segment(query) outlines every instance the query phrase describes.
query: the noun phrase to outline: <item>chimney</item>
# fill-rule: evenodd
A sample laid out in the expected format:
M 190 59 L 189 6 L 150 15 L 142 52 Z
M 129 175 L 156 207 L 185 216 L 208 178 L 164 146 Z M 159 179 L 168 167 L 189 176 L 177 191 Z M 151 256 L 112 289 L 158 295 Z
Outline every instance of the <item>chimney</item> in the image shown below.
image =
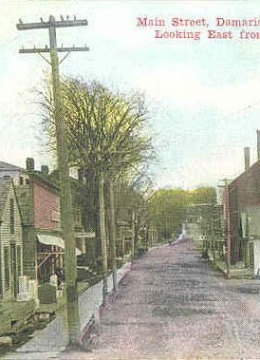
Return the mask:
M 30 171 L 34 171 L 34 159 L 32 158 L 26 158 L 26 170 Z
M 41 169 L 42 174 L 47 175 L 49 174 L 49 167 L 47 165 L 43 165 L 42 164 Z
M 260 130 L 257 130 L 257 160 L 260 160 Z
M 245 171 L 249 169 L 250 165 L 250 149 L 249 147 L 245 147 L 244 150 L 244 159 L 245 167 Z

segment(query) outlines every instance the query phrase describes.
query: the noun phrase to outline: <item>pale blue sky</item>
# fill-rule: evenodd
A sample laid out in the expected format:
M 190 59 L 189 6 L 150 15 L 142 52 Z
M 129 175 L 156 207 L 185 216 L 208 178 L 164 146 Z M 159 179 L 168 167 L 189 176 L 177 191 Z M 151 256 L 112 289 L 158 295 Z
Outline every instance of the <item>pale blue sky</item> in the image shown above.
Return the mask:
M 238 19 L 260 17 L 260 1 L 214 1 L 210 0 L 194 1 L 63 1 L 33 0 L 7 1 L 1 0 L 0 47 L 0 159 L 23 167 L 26 156 L 34 157 L 38 166 L 49 161 L 49 156 L 38 139 L 41 135 L 39 110 L 33 90 L 41 88 L 46 72 L 50 71 L 49 65 L 36 55 L 21 55 L 17 52 L 22 45 L 26 48 L 45 46 L 48 42 L 48 32 L 44 30 L 19 31 L 15 28 L 20 17 L 25 22 L 38 22 L 41 16 L 47 20 L 51 13 L 57 18 L 61 15 L 88 19 L 88 27 L 63 29 L 58 29 L 58 43 L 66 46 L 77 45 L 90 47 L 90 52 L 72 53 L 61 65 L 61 73 L 91 79 L 96 78 L 116 90 L 127 91 L 138 89 L 145 92 L 151 108 L 151 126 L 158 155 L 158 163 L 153 169 L 156 186 L 177 186 L 189 188 L 201 185 L 216 185 L 220 179 L 236 177 L 243 169 L 243 147 L 250 146 L 252 162 L 256 160 L 256 129 L 260 127 L 260 40 L 241 40 L 237 39 L 217 40 L 207 39 L 205 28 L 201 40 L 154 39 L 154 28 L 137 28 L 137 17 L 142 16 L 165 18 L 169 24 L 172 17 L 196 19 L 206 17 L 210 28 L 215 29 L 215 17 Z M 260 32 L 260 26 L 248 30 Z M 176 30 L 167 24 L 165 30 Z

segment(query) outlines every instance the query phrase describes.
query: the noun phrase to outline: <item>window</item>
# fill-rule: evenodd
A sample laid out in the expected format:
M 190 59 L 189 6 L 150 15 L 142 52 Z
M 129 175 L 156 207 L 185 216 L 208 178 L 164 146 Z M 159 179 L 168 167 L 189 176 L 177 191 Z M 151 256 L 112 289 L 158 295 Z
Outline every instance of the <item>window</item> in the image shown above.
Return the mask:
M 10 230 L 11 234 L 14 234 L 15 230 L 14 217 L 14 200 L 12 197 L 10 200 Z
M 5 287 L 4 285 L 6 291 L 7 290 L 10 288 L 10 255 L 9 249 L 10 248 L 6 247 L 4 249 L 4 271 Z
M 74 216 L 74 221 L 75 225 L 80 225 L 82 224 L 81 217 L 81 213 L 80 209 L 76 208 L 76 210 L 74 207 L 73 218 Z
M 59 212 L 55 210 L 51 210 L 51 220 L 55 222 L 59 222 L 60 220 L 60 214 Z

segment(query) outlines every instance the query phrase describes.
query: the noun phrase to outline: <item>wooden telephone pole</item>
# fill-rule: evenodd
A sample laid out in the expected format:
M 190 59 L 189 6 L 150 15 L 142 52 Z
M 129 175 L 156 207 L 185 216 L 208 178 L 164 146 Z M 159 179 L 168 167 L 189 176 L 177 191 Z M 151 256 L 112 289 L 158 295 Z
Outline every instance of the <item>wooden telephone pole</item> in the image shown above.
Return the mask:
M 231 254 L 231 238 L 230 219 L 230 202 L 229 193 L 228 180 L 224 178 L 224 208 L 225 220 L 224 218 L 225 224 L 225 230 L 226 250 L 226 264 L 227 278 L 230 279 L 230 268 L 231 258 L 230 260 Z
M 58 51 L 67 53 L 61 61 L 62 61 L 68 56 L 70 52 L 77 51 L 88 51 L 88 47 L 57 47 L 56 32 L 56 28 L 81 26 L 85 26 L 88 24 L 86 20 L 72 20 L 67 16 L 66 21 L 62 16 L 60 21 L 56 21 L 52 14 L 47 22 L 41 19 L 41 23 L 32 23 L 24 24 L 20 19 L 16 29 L 21 30 L 46 29 L 49 31 L 49 47 L 28 49 L 20 49 L 18 53 L 28 53 L 38 54 L 46 60 L 51 65 L 52 71 L 53 92 L 55 109 L 54 112 L 56 131 L 57 150 L 58 168 L 60 176 L 61 222 L 63 237 L 65 244 L 65 255 L 64 259 L 65 267 L 66 293 L 68 326 L 69 345 L 75 345 L 79 344 L 80 332 L 77 286 L 76 280 L 77 276 L 75 244 L 73 216 L 70 182 L 69 176 L 68 153 L 66 138 L 66 130 L 63 115 L 63 109 L 60 88 Z M 42 53 L 50 53 L 50 61 L 43 56 Z

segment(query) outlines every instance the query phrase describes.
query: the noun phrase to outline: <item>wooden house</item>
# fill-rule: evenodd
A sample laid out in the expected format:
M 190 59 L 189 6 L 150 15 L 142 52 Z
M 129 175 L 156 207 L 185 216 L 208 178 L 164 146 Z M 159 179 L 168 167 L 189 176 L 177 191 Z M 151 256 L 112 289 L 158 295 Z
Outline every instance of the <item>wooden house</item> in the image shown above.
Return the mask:
M 19 278 L 23 273 L 23 253 L 22 230 L 22 225 L 21 218 L 14 186 L 13 183 L 12 178 L 5 175 L 6 176 L 0 177 L 0 296 L 2 300 L 16 298 L 18 291 L 18 282 Z

